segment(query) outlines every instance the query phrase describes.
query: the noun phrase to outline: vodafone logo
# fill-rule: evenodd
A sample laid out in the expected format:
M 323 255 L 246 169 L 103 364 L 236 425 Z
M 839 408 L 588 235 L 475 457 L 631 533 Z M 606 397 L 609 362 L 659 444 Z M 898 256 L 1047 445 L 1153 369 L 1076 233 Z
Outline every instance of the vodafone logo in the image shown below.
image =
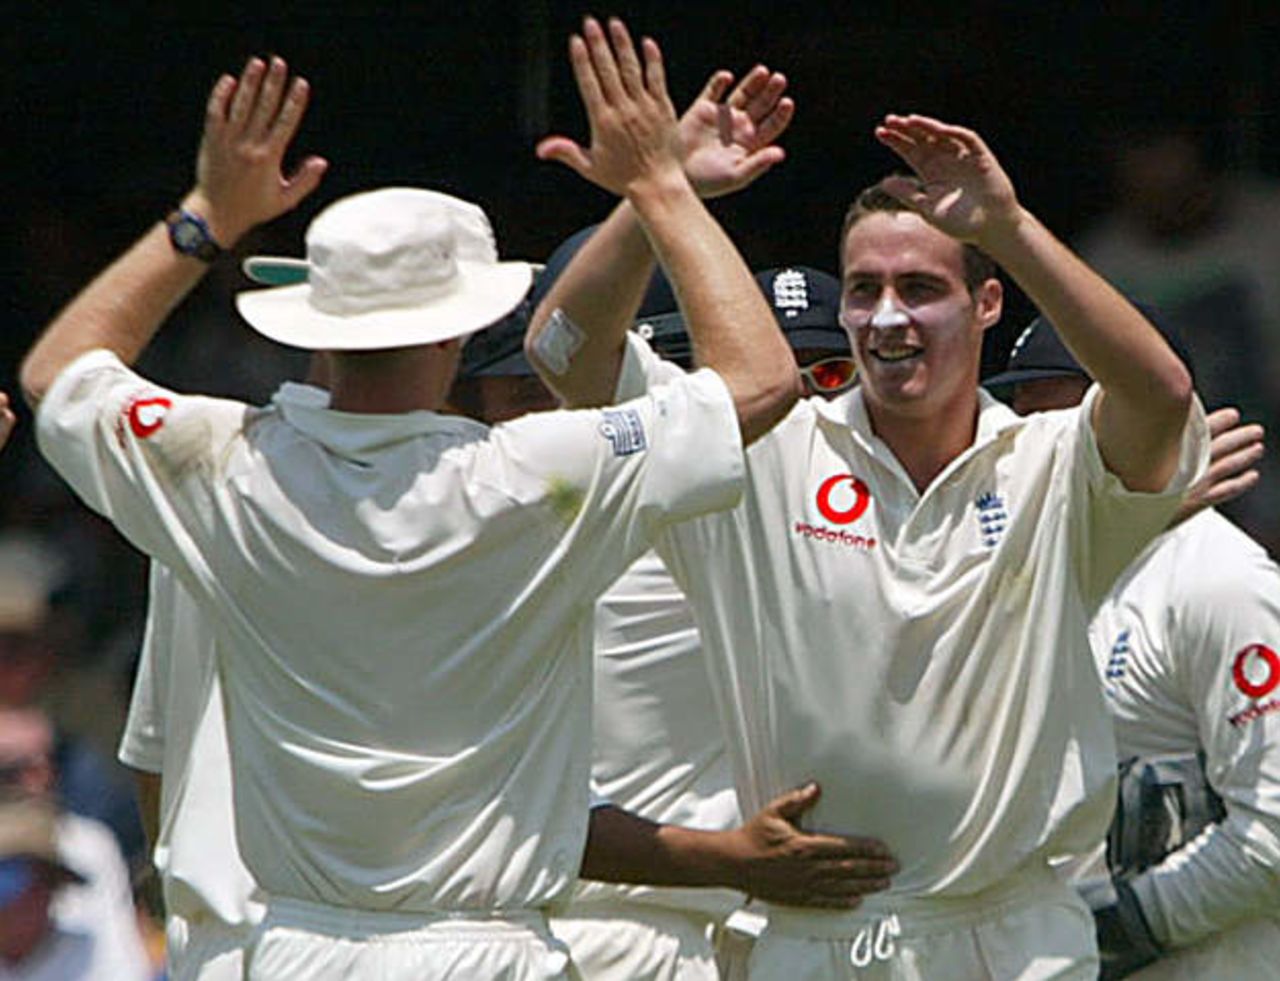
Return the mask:
M 871 501 L 871 496 L 869 490 L 863 481 L 851 474 L 841 474 L 830 477 L 823 482 L 816 495 L 816 501 L 819 512 L 827 521 L 837 525 L 846 525 L 857 521 L 866 511 Z
M 140 439 L 146 439 L 162 428 L 165 418 L 172 407 L 171 399 L 160 396 L 146 398 L 139 398 L 129 404 L 126 411 L 129 426 L 134 435 Z
M 1268 695 L 1280 686 L 1280 656 L 1268 646 L 1261 644 L 1253 644 L 1240 651 L 1236 656 L 1233 666 L 1233 679 L 1238 689 L 1249 698 L 1258 699 Z

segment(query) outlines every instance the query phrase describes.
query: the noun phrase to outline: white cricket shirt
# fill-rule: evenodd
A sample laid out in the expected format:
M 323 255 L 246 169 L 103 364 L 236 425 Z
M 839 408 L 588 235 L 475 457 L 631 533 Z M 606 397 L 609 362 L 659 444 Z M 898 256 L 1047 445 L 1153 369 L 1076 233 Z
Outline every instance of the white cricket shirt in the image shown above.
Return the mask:
M 730 829 L 741 823 L 732 776 L 692 609 L 658 556 L 650 551 L 631 566 L 599 601 L 596 608 L 592 778 L 597 792 L 611 803 L 653 821 L 708 830 Z M 619 897 L 722 917 L 741 905 L 745 897 L 731 890 L 659 888 L 583 882 L 577 887 L 568 916 L 581 904 L 616 901 Z
M 160 830 L 152 855 L 163 886 L 166 913 L 184 918 L 193 932 L 211 919 L 225 929 L 248 930 L 261 919 L 264 911 L 254 881 L 240 858 L 235 839 L 230 765 L 220 684 L 217 675 L 213 634 L 196 604 L 166 567 L 153 562 L 150 569 L 148 617 L 130 707 L 118 754 L 122 762 L 141 770 L 161 774 Z
M 214 627 L 231 746 L 237 835 L 245 863 L 266 893 L 374 910 L 484 909 L 541 906 L 565 893 L 579 867 L 588 813 L 592 614 L 596 598 L 668 523 L 735 503 L 743 472 L 741 442 L 731 397 L 718 375 L 705 371 L 614 409 L 538 414 L 492 428 L 431 411 L 379 416 L 321 409 L 282 390 L 266 408 L 163 391 L 99 350 L 65 368 L 39 408 L 38 435 L 44 453 L 91 507 L 109 517 L 135 545 L 172 569 Z
M 671 528 L 657 546 L 693 604 L 709 660 L 743 810 L 752 813 L 776 794 L 814 778 L 823 789 L 807 827 L 881 837 L 902 865 L 889 894 L 965 895 L 992 886 L 1038 853 L 1050 854 L 1095 841 L 1104 833 L 1111 808 L 1115 748 L 1087 642 L 1088 619 L 1120 571 L 1167 522 L 1183 490 L 1206 465 L 1207 431 L 1198 406 L 1185 435 L 1178 472 L 1163 495 L 1131 493 L 1103 465 L 1089 420 L 1097 389 L 1075 410 L 1020 417 L 982 391 L 975 440 L 920 495 L 890 450 L 872 431 L 859 388 L 838 400 L 803 400 L 779 426 L 749 448 L 747 486 L 739 508 Z M 676 372 L 633 336 L 619 391 L 632 392 Z
M 1235 941 L 1256 951 L 1261 943 L 1280 959 L 1280 570 L 1261 547 L 1219 514 L 1207 510 L 1160 536 L 1123 575 L 1090 626 L 1092 639 L 1121 758 L 1205 752 L 1207 780 L 1223 800 L 1228 817 L 1132 883 L 1158 937 L 1178 947 L 1241 924 Z

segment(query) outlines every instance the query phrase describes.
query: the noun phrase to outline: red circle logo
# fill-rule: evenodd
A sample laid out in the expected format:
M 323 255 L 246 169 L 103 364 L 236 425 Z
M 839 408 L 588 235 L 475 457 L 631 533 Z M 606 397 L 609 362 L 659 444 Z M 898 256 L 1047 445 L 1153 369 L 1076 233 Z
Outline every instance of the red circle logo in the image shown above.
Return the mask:
M 172 406 L 171 400 L 164 397 L 154 397 L 134 400 L 128 407 L 128 418 L 131 431 L 140 439 L 145 439 L 157 432 L 163 426 L 165 417 Z
M 1253 644 L 1240 651 L 1236 656 L 1233 667 L 1233 678 L 1238 689 L 1247 696 L 1255 699 L 1264 697 L 1280 686 L 1280 658 L 1275 651 L 1263 644 Z
M 824 481 L 817 494 L 816 500 L 819 511 L 826 520 L 834 524 L 841 525 L 851 524 L 863 515 L 869 506 L 871 499 L 869 490 L 864 482 L 851 474 L 839 474 L 831 477 Z M 839 509 L 831 503 L 834 490 L 846 482 L 851 486 L 853 501 L 846 509 Z

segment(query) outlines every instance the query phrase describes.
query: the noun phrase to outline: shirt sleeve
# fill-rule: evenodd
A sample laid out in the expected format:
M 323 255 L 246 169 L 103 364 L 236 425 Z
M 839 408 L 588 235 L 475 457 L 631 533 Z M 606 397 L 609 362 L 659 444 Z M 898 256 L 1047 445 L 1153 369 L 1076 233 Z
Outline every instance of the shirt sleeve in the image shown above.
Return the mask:
M 172 575 L 162 565 L 153 562 L 150 567 L 148 613 L 130 705 L 118 751 L 120 761 L 133 768 L 152 773 L 160 773 L 163 765 L 166 719 L 164 694 L 168 689 L 168 638 L 172 637 Z
M 686 376 L 681 372 L 638 396 L 610 408 L 534 414 L 493 428 L 490 436 L 491 452 L 482 464 L 489 473 L 476 475 L 502 486 L 527 486 L 546 499 L 565 521 L 584 520 L 594 535 L 607 530 L 612 541 L 622 531 L 632 559 L 645 550 L 658 532 L 669 524 L 733 506 L 740 496 L 744 470 L 743 449 L 736 414 L 728 389 L 716 373 L 704 369 Z
M 1280 653 L 1280 571 L 1258 548 L 1243 556 L 1227 556 L 1211 570 L 1185 569 L 1189 589 L 1173 608 L 1179 681 L 1195 711 L 1209 782 L 1222 799 L 1227 817 L 1134 881 L 1134 888 L 1158 938 L 1175 947 L 1185 946 L 1266 910 L 1280 909 Z
M 1198 398 L 1194 400 L 1182 436 L 1177 468 L 1165 487 L 1155 494 L 1127 489 L 1119 477 L 1107 469 L 1100 452 L 1092 422 L 1101 387 L 1093 384 L 1075 415 L 1074 450 L 1071 476 L 1073 497 L 1087 506 L 1081 526 L 1081 539 L 1076 542 L 1081 589 L 1091 617 L 1125 567 L 1168 525 L 1189 486 L 1207 470 L 1209 437 L 1204 412 Z
M 198 554 L 191 544 L 190 526 L 208 506 L 199 493 L 200 479 L 216 468 L 219 454 L 230 436 L 241 431 L 246 406 L 240 403 L 179 394 L 157 386 L 128 369 L 110 351 L 88 351 L 62 371 L 39 406 L 36 419 L 37 438 L 42 453 L 89 507 L 110 520 L 133 545 L 177 571 L 195 563 Z

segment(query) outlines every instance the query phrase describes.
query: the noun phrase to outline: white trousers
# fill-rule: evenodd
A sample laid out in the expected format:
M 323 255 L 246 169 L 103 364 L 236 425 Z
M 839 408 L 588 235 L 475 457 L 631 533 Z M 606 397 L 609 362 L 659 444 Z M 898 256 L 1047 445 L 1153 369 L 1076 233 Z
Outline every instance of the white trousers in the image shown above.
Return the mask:
M 251 924 L 233 927 L 212 916 L 201 916 L 189 919 L 171 914 L 166 920 L 166 946 L 167 976 L 170 981 L 240 981 L 244 976 L 244 950 L 251 941 L 255 927 Z
M 749 964 L 751 981 L 983 981 L 1041 981 L 1047 979 L 1094 981 L 1099 968 L 1093 920 L 1086 905 L 1046 868 L 1038 868 L 973 897 L 940 899 L 876 896 L 852 913 L 816 913 L 772 906 L 767 929 L 755 945 Z
M 537 911 L 490 911 L 483 913 L 376 913 L 272 897 L 268 902 L 266 917 L 248 951 L 245 977 L 253 981 L 332 981 L 339 979 L 394 981 L 572 981 L 578 977 L 570 965 L 566 949 L 549 933 L 544 915 Z
M 551 920 L 552 933 L 568 945 L 574 966 L 585 981 L 716 981 L 719 977 L 712 940 L 714 921 L 705 914 L 681 911 L 650 904 L 614 901 L 571 906 L 566 913 Z

